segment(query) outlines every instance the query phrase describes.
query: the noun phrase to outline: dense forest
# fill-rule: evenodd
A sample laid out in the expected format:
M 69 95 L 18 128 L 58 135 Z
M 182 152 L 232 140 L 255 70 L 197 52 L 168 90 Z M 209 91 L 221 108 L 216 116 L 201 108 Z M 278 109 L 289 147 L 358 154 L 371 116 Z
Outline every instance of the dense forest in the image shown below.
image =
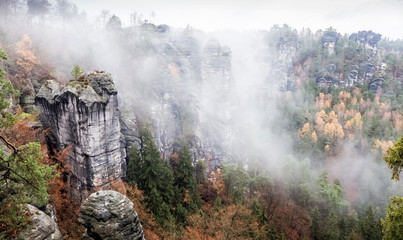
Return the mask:
M 75 91 L 84 99 L 88 85 L 97 90 L 90 81 L 92 75 L 108 71 L 113 76 L 117 91 L 109 89 L 112 95 L 118 94 L 122 129 L 117 139 L 125 145 L 125 151 L 122 178 L 110 180 L 106 186 L 86 190 L 93 192 L 108 188 L 126 195 L 133 203 L 147 239 L 403 239 L 403 187 L 399 178 L 403 165 L 403 40 L 392 40 L 370 30 L 341 34 L 331 27 L 314 32 L 308 29 L 297 30 L 287 25 L 276 25 L 267 30 L 238 33 L 205 33 L 189 26 L 184 29 L 171 28 L 167 25 L 156 25 L 134 12 L 131 24 L 124 26 L 119 17 L 104 9 L 95 23 L 91 22 L 72 2 L 59 0 L 52 2 L 46 0 L 4 1 L 0 2 L 0 239 L 20 239 L 31 222 L 27 204 L 33 205 L 49 215 L 53 213 L 64 239 L 80 239 L 85 230 L 78 220 L 82 199 L 77 198 L 77 186 L 70 185 L 77 167 L 72 163 L 74 146 L 55 146 L 51 131 L 43 126 L 38 97 L 50 80 Z M 84 101 L 94 101 L 88 96 Z

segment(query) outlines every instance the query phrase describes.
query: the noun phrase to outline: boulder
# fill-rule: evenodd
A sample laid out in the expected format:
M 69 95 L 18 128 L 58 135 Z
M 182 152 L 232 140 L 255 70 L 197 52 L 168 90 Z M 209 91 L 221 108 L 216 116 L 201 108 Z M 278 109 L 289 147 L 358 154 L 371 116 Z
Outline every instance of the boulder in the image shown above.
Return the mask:
M 115 191 L 99 191 L 92 194 L 85 200 L 80 208 L 79 222 L 86 227 L 86 231 L 83 236 L 83 239 L 119 240 L 124 239 L 131 240 L 144 239 L 143 229 L 140 223 L 132 202 L 125 196 Z
M 32 215 L 30 217 L 31 223 L 19 234 L 18 239 L 43 240 L 62 240 L 63 238 L 61 233 L 55 221 L 49 216 L 44 213 L 44 212 L 33 206 L 28 204 L 28 209 Z

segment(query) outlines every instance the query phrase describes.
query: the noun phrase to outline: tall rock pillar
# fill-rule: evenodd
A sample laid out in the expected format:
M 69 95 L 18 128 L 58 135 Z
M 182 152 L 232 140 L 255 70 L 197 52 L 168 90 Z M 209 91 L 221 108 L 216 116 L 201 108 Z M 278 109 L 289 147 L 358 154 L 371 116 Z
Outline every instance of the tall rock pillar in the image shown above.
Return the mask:
M 62 150 L 71 145 L 66 162 L 71 166 L 72 172 L 69 181 L 73 190 L 73 197 L 83 199 L 96 189 L 102 189 L 108 186 L 113 181 L 117 181 L 124 177 L 126 166 L 125 159 L 126 155 L 124 142 L 121 137 L 120 116 L 118 106 L 117 92 L 110 74 L 99 72 L 94 72 L 81 77 L 75 81 L 71 81 L 63 88 L 55 80 L 48 80 L 41 88 L 36 97 L 36 104 L 39 110 L 39 118 L 44 128 L 49 130 L 49 144 L 51 149 Z

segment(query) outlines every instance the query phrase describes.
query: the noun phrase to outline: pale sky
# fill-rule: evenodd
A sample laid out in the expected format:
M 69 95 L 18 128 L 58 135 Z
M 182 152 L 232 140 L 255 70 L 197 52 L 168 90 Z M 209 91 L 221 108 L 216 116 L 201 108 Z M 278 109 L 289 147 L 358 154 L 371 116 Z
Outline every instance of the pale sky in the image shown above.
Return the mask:
M 275 24 L 281 25 L 285 23 L 294 28 L 300 30 L 307 27 L 314 31 L 332 26 L 342 33 L 350 33 L 362 30 L 372 30 L 393 39 L 403 39 L 403 0 L 140 0 L 74 0 L 80 10 L 85 10 L 90 18 L 100 14 L 102 9 L 107 9 L 121 18 L 124 22 L 128 23 L 130 15 L 134 11 L 157 24 L 166 24 L 176 27 L 184 27 L 188 25 L 206 31 L 211 31 L 227 29 L 243 30 L 256 29 L 269 29 Z M 151 20 L 151 12 L 155 12 L 156 18 Z

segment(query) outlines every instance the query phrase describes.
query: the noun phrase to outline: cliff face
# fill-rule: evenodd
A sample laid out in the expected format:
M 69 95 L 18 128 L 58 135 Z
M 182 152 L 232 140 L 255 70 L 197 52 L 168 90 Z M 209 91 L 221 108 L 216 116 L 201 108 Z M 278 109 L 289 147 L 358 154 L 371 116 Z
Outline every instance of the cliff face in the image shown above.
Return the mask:
M 126 160 L 125 144 L 121 140 L 120 114 L 118 108 L 117 92 L 110 75 L 106 73 L 90 73 L 77 81 L 73 81 L 63 88 L 55 81 L 49 80 L 42 86 L 36 97 L 36 104 L 40 112 L 39 116 L 44 128 L 50 130 L 49 139 L 49 144 L 53 149 L 62 150 L 71 145 L 67 162 L 72 168 L 72 175 L 69 180 L 76 192 L 72 194 L 78 198 L 84 197 L 96 188 L 101 188 L 108 185 L 112 181 L 119 180 L 125 176 Z
M 147 24 L 141 27 L 139 36 L 150 36 L 146 39 L 139 39 L 139 44 L 147 41 L 147 53 L 135 57 L 135 63 L 131 68 L 134 85 L 122 88 L 119 84 L 122 99 L 125 103 L 126 111 L 122 111 L 122 127 L 128 145 L 134 144 L 140 146 L 139 134 L 133 130 L 137 127 L 142 128 L 146 122 L 150 123 L 155 140 L 163 158 L 167 159 L 174 151 L 178 151 L 180 138 L 185 137 L 192 151 L 193 160 L 202 159 L 209 161 L 218 159 L 225 152 L 222 145 L 224 134 L 219 133 L 225 128 L 229 128 L 228 123 L 231 116 L 229 105 L 229 99 L 233 82 L 231 62 L 231 52 L 229 48 L 221 44 L 216 40 L 208 40 L 209 38 L 199 32 L 189 29 L 179 32 L 170 32 L 170 28 L 164 29 Z M 144 91 L 134 94 L 135 89 L 144 89 Z

